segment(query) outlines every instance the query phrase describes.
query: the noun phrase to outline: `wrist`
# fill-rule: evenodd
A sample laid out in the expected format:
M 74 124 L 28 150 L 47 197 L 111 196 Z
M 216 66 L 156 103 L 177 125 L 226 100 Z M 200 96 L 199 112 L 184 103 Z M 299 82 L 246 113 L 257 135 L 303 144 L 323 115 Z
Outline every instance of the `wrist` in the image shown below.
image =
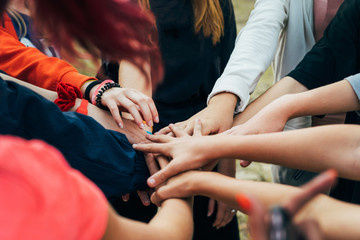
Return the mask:
M 217 109 L 229 112 L 233 115 L 238 99 L 238 97 L 232 93 L 228 92 L 222 92 L 213 96 L 209 101 L 208 106 L 211 107 L 216 107 Z

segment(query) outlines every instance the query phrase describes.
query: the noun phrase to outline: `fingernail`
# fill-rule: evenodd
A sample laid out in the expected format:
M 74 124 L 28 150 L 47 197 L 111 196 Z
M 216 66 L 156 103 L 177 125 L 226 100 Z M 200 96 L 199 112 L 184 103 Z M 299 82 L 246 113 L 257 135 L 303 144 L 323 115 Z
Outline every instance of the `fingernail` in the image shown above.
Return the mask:
M 156 182 L 155 179 L 151 178 L 148 179 L 148 184 L 151 186 L 153 186 L 155 183 Z
M 123 126 L 124 128 L 123 123 L 119 123 L 118 125 L 122 130 Z
M 147 207 L 148 205 L 149 207 L 150 203 L 149 201 L 145 201 L 144 203 Z
M 243 194 L 240 194 L 236 195 L 236 200 L 238 204 L 245 212 L 246 213 L 250 211 L 252 206 L 250 205 L 252 205 L 248 197 Z
M 154 120 L 157 124 L 159 121 L 159 117 L 157 115 L 154 119 Z
M 150 127 L 153 127 L 153 121 L 149 120 L 151 121 L 148 121 L 147 125 Z
M 145 124 L 143 123 L 141 123 L 140 126 L 141 129 L 144 129 L 145 128 Z
M 207 217 L 210 217 L 211 216 L 211 212 L 208 212 L 207 215 Z

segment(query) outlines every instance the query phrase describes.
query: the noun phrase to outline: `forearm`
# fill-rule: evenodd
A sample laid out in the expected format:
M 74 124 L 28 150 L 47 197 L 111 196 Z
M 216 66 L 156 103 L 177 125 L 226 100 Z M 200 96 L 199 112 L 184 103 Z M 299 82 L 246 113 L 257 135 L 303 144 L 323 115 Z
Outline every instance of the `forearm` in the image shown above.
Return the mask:
M 190 200 L 172 199 L 164 201 L 161 208 L 151 221 L 147 224 L 124 218 L 115 215 L 114 211 L 110 208 L 110 214 L 108 226 L 106 233 L 103 239 L 105 240 L 116 239 L 143 240 L 141 239 L 156 240 L 168 239 L 181 240 L 191 240 L 193 231 L 192 210 Z
M 25 87 L 30 89 L 52 102 L 57 98 L 57 93 L 53 91 L 48 90 L 43 88 L 38 87 L 29 83 L 17 79 L 5 74 L 0 73 L 0 77 L 5 80 L 14 82 Z
M 260 201 L 264 206 L 269 207 L 278 204 L 299 192 L 301 189 L 289 186 L 277 184 L 262 182 L 244 181 L 222 176 L 216 173 L 198 173 L 197 177 L 191 184 L 193 187 L 193 193 L 207 196 L 224 202 L 242 211 L 237 204 L 235 198 L 236 194 L 243 194 L 250 195 Z M 325 239 L 355 239 L 359 236 L 360 232 L 357 224 L 360 219 L 359 208 L 358 206 L 341 202 L 330 198 L 324 195 L 320 195 L 309 202 L 296 216 L 296 221 L 300 221 L 313 219 L 318 222 Z
M 290 77 L 285 77 L 268 90 L 262 95 L 249 105 L 245 110 L 245 111 L 237 115 L 234 120 L 233 126 L 245 123 L 245 122 L 251 118 L 262 109 L 276 99 L 286 94 L 298 93 L 303 92 L 307 90 L 307 88 L 298 82 L 294 79 Z
M 336 168 L 340 176 L 356 180 L 360 179 L 358 172 L 360 171 L 359 155 L 360 135 L 355 133 L 360 132 L 360 127 L 353 125 L 334 125 L 307 129 L 297 130 L 285 132 L 265 134 L 242 136 L 221 136 L 211 137 L 203 143 L 209 151 L 205 151 L 208 158 L 236 158 L 253 161 L 269 163 L 316 172 L 322 171 L 331 168 Z M 221 150 L 218 149 L 221 145 Z
M 360 102 L 355 92 L 347 80 L 342 81 L 338 82 L 302 93 L 286 95 L 278 99 L 277 105 L 282 107 L 281 111 L 287 112 L 290 118 L 309 115 L 319 115 L 337 113 L 359 110 L 360 108 Z

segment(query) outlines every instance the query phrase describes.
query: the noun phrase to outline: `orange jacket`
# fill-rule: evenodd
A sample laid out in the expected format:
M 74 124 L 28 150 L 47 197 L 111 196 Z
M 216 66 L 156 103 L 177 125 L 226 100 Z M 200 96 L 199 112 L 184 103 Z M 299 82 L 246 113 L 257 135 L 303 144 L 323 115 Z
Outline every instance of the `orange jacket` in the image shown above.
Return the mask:
M 61 82 L 68 83 L 80 88 L 84 82 L 94 78 L 80 74 L 74 67 L 65 61 L 54 57 L 48 57 L 36 48 L 27 47 L 19 41 L 10 18 L 7 14 L 3 14 L 3 22 L 0 26 L 0 70 L 2 70 L 11 76 L 49 90 L 56 90 L 56 86 Z

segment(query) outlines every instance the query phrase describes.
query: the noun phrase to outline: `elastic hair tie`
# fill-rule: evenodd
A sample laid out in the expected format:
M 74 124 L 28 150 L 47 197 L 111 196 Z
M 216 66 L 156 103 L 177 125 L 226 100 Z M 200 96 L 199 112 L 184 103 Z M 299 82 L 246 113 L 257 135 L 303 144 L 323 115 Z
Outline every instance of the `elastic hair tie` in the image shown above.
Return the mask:
M 92 97 L 92 104 L 93 104 L 100 108 L 105 109 L 106 109 L 101 103 L 101 99 L 104 92 L 112 88 L 116 87 L 120 87 L 120 85 L 111 80 L 105 80 L 105 81 L 100 84 L 100 85 L 95 91 Z
M 91 81 L 91 82 L 86 88 L 84 94 L 84 98 L 89 101 L 91 101 L 90 96 L 90 92 L 91 90 L 94 86 L 102 83 L 102 81 L 96 80 L 95 81 Z
M 76 98 L 82 98 L 82 94 L 79 88 L 70 84 L 66 83 L 61 83 L 57 86 L 56 90 L 58 97 L 54 102 L 63 112 L 67 111 L 75 105 L 75 102 Z

